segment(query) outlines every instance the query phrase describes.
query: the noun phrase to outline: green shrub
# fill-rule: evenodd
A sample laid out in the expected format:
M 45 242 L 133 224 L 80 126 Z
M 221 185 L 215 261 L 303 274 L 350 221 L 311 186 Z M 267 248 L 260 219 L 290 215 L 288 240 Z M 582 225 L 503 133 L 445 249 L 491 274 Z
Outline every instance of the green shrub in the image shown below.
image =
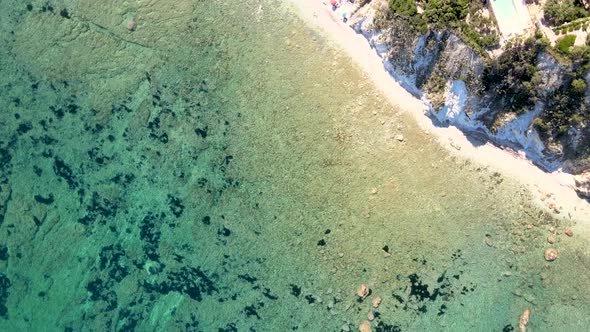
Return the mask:
M 559 126 L 558 131 L 558 135 L 563 135 L 567 133 L 569 129 L 569 125 L 561 125 L 563 126 Z
M 544 132 L 548 130 L 549 128 L 547 124 L 540 118 L 535 118 L 533 121 L 533 126 L 538 130 Z
M 583 116 L 582 116 L 579 114 L 575 114 L 570 118 L 570 122 L 575 125 L 581 124 L 584 120 Z
M 547 22 L 551 25 L 555 26 L 578 19 L 584 17 L 588 16 L 588 14 L 584 8 L 578 4 L 578 2 L 574 0 L 547 0 L 544 7 L 544 17 Z
M 570 84 L 563 85 L 549 95 L 546 101 L 547 106 L 542 118 L 544 122 L 549 128 L 549 132 L 555 133 L 559 136 L 565 135 L 571 127 L 587 121 L 588 117 L 584 104 L 585 96 L 586 83 L 583 78 L 579 77 L 573 79 Z
M 390 0 L 389 2 L 391 10 L 395 13 L 402 16 L 414 16 L 418 13 L 417 12 L 416 2 L 411 0 Z
M 529 38 L 523 42 L 518 42 L 514 44 L 506 44 L 504 52 L 497 58 L 492 60 L 484 70 L 482 81 L 485 91 L 492 91 L 498 95 L 507 97 L 506 110 L 512 112 L 518 112 L 533 106 L 537 98 L 537 93 L 540 80 L 540 76 L 535 65 L 538 53 L 546 49 L 546 43 L 537 41 L 533 38 Z
M 430 24 L 437 27 L 455 27 L 467 16 L 468 10 L 467 6 L 469 2 L 468 0 L 428 0 L 423 2 L 424 6 L 424 12 L 421 16 Z
M 574 45 L 576 39 L 576 35 L 566 35 L 566 36 L 559 39 L 557 45 L 558 50 L 563 53 L 565 54 L 569 53 L 570 48 Z
M 584 94 L 586 91 L 587 86 L 585 80 L 580 78 L 578 79 L 574 79 L 571 84 L 572 93 L 577 94 Z

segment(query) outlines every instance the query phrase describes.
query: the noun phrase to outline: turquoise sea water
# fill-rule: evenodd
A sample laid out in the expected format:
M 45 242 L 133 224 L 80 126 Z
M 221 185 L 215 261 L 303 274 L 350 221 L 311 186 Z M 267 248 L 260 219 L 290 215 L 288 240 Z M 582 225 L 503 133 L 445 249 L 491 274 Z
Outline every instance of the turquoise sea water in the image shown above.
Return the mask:
M 325 331 L 355 330 L 371 313 L 373 331 L 515 331 L 522 310 L 531 308 L 530 331 L 586 331 L 590 306 L 588 240 L 562 235 L 565 228 L 576 222 L 560 215 L 557 219 L 531 205 L 528 193 L 511 179 L 450 155 L 417 128 L 411 118 L 386 102 L 360 71 L 340 52 L 296 18 L 282 1 L 62 1 L 25 3 L 7 0 L 0 2 L 0 248 L 0 330 L 5 331 Z M 559 257 L 553 264 L 542 259 L 549 227 L 555 227 Z M 355 295 L 360 284 L 368 285 L 372 293 L 363 301 Z M 137 29 L 129 33 L 126 23 L 135 17 Z M 376 310 L 370 303 L 377 295 L 383 300 Z M 403 133 L 403 143 L 393 138 Z

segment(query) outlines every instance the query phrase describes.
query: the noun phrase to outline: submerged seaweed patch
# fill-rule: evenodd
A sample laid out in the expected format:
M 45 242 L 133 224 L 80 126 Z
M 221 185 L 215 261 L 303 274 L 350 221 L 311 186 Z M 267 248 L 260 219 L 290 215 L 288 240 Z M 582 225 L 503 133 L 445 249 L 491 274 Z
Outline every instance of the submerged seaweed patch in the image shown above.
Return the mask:
M 1 147 L 0 148 L 0 170 L 2 170 L 3 175 L 0 175 L 4 177 L 8 175 L 9 167 L 10 167 L 10 163 L 12 159 L 12 156 L 7 148 Z M 3 143 L 2 140 L 1 142 L 0 140 L 0 147 Z
M 214 280 L 215 275 L 209 276 L 198 267 L 185 266 L 176 271 L 171 271 L 166 273 L 165 281 L 153 284 L 146 282 L 143 283 L 143 287 L 150 292 L 156 292 L 162 294 L 167 294 L 171 292 L 177 292 L 186 295 L 190 298 L 198 302 L 202 301 L 204 295 L 212 295 L 215 293 L 219 292 Z
M 105 224 L 107 220 L 108 220 L 116 215 L 118 209 L 118 205 L 114 202 L 106 198 L 100 196 L 97 192 L 93 192 L 89 203 L 86 207 L 86 213 L 83 217 L 78 219 L 81 224 L 88 225 L 98 220 L 100 224 Z
M 229 323 L 224 327 L 218 329 L 218 332 L 238 332 L 238 330 L 235 324 L 235 323 L 231 322 L 233 323 Z
M 271 300 L 277 300 L 279 297 L 277 295 L 273 294 L 271 290 L 268 288 L 264 288 L 263 292 L 263 296 Z
M 229 237 L 231 234 L 232 233 L 231 230 L 225 227 L 221 227 L 223 228 L 219 229 L 217 234 L 224 237 Z
M 170 210 L 176 218 L 180 217 L 181 216 L 183 212 L 185 207 L 180 199 L 180 198 L 170 195 L 168 195 L 168 202 Z
M 0 243 L 0 261 L 7 261 L 9 257 L 8 248 L 6 245 L 1 245 Z
M 375 331 L 378 332 L 401 332 L 402 330 L 400 326 L 391 324 L 387 324 L 382 321 L 380 321 L 375 328 Z
M 76 177 L 70 166 L 68 166 L 60 157 L 55 157 L 54 162 L 53 169 L 55 174 L 60 178 L 65 180 L 68 184 L 71 189 L 75 189 L 78 185 L 77 180 L 76 182 Z
M 165 216 L 163 213 L 156 215 L 149 213 L 143 219 L 140 225 L 140 238 L 144 243 L 144 251 L 147 257 L 151 260 L 155 261 L 159 261 L 160 256 L 159 253 L 159 246 L 161 234 L 159 228 L 162 223 Z
M 8 319 L 8 310 L 7 303 L 8 297 L 10 293 L 9 290 L 11 286 L 11 282 L 9 278 L 3 273 L 0 272 L 0 317 L 4 319 Z
M 247 282 L 253 284 L 258 280 L 257 278 L 248 274 L 241 274 L 237 276 L 239 277 L 239 278 L 246 281 Z
M 54 198 L 53 194 L 50 194 L 46 197 L 45 197 L 41 195 L 35 195 L 34 197 L 35 201 L 41 204 L 48 205 L 52 204 L 54 202 Z
M 28 132 L 33 129 L 32 123 L 29 121 L 25 121 L 20 124 L 17 129 L 17 133 L 18 135 L 22 135 Z
M 301 295 L 301 287 L 298 286 L 293 284 L 291 284 L 289 285 L 290 289 L 290 292 L 293 296 L 298 297 Z
M 205 128 L 196 128 L 195 131 L 196 135 L 199 136 L 204 139 L 207 137 L 208 133 L 208 127 L 203 127 Z
M 209 216 L 204 216 L 201 220 L 202 223 L 206 225 L 210 225 L 211 221 L 211 217 Z
M 471 292 L 475 291 L 475 285 L 470 283 L 466 284 L 461 284 L 459 279 L 463 272 L 462 270 L 448 278 L 449 271 L 445 269 L 436 280 L 435 286 L 431 287 L 423 281 L 421 275 L 417 273 L 413 273 L 407 276 L 408 286 L 402 289 L 398 292 L 394 291 L 391 295 L 399 302 L 394 307 L 406 310 L 415 310 L 417 314 L 426 313 L 430 303 L 438 302 L 442 301 L 437 312 L 438 317 L 444 315 L 448 309 L 447 303 L 459 295 L 466 295 Z M 452 254 L 451 261 L 456 261 L 461 259 L 461 251 L 459 250 Z M 425 266 L 426 261 L 414 260 Z M 403 276 L 397 276 L 397 280 L 404 280 Z
M 100 301 L 106 303 L 105 311 L 110 311 L 116 308 L 118 303 L 117 300 L 117 295 L 112 289 L 112 282 L 106 282 L 99 278 L 96 278 L 88 283 L 86 288 L 90 294 L 89 299 L 92 301 Z
M 246 316 L 247 317 L 256 317 L 259 321 L 261 318 L 257 310 L 265 306 L 264 302 L 257 302 L 257 303 L 250 305 L 246 306 L 244 309 L 244 313 Z
M 99 265 L 101 270 L 106 271 L 109 277 L 117 282 L 121 281 L 130 274 L 130 265 L 126 261 L 126 253 L 119 244 L 102 247 L 99 257 L 100 260 Z

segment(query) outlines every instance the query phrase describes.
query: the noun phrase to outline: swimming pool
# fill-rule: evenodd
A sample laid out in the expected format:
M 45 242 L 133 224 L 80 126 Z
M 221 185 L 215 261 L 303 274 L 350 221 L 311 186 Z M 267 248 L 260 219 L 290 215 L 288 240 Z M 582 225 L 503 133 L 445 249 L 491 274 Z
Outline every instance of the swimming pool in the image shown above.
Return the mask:
M 500 30 L 503 36 L 507 38 L 521 34 L 526 29 L 532 26 L 530 16 L 523 0 L 492 0 L 490 3 L 498 24 Z
M 497 21 L 511 21 L 516 17 L 517 13 L 514 4 L 513 0 L 493 0 L 494 4 L 494 10 Z

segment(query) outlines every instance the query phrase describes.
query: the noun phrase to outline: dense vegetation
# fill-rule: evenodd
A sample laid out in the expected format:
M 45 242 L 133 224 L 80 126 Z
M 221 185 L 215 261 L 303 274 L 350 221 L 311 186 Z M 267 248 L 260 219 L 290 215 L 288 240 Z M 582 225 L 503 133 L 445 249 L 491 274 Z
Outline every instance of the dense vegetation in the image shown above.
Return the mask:
M 483 82 L 486 91 L 491 91 L 504 99 L 504 103 L 510 111 L 518 113 L 534 105 L 537 98 L 537 88 L 540 84 L 541 80 L 536 67 L 537 55 L 547 47 L 546 41 L 533 38 L 529 38 L 523 42 L 511 45 L 507 45 L 506 51 L 499 57 L 491 61 L 484 71 Z
M 415 1 L 411 0 L 390 0 L 390 7 L 394 13 L 398 14 L 402 16 L 407 16 L 412 17 L 417 15 L 417 9 Z
M 421 31 L 428 29 L 451 29 L 467 43 L 482 55 L 485 55 L 485 49 L 497 46 L 499 41 L 495 23 L 491 18 L 483 16 L 481 11 L 484 7 L 484 3 L 480 1 L 458 0 L 423 0 L 419 1 L 409 0 L 390 0 L 390 8 L 393 15 L 404 18 L 410 21 L 414 27 Z M 419 14 L 417 9 L 417 5 L 423 9 L 423 13 Z
M 531 37 L 522 42 L 517 42 L 511 45 L 507 45 L 504 53 L 499 57 L 491 61 L 484 71 L 483 81 L 486 92 L 491 92 L 500 97 L 505 111 L 519 113 L 533 107 L 540 98 L 546 104 L 545 112 L 534 121 L 534 125 L 544 139 L 554 138 L 558 139 L 568 133 L 570 128 L 586 123 L 590 120 L 590 116 L 584 102 L 587 85 L 583 75 L 588 71 L 590 55 L 590 46 L 573 46 L 576 36 L 566 36 L 559 41 L 555 50 L 550 47 L 542 35 L 537 34 L 535 38 Z M 555 55 L 563 64 L 564 83 L 545 97 L 539 89 L 541 79 L 536 65 L 539 53 L 544 51 Z
M 469 0 L 424 0 L 420 2 L 424 9 L 422 16 L 430 26 L 442 28 L 447 27 L 458 27 L 461 21 L 467 16 Z
M 557 49 L 561 52 L 565 54 L 569 53 L 570 49 L 574 44 L 576 39 L 576 35 L 566 35 L 558 40 L 557 43 Z
M 558 59 L 562 57 L 560 61 L 567 60 L 567 68 L 564 74 L 564 83 L 555 91 L 550 94 L 546 100 L 546 110 L 540 118 L 535 119 L 534 125 L 543 138 L 547 140 L 554 138 L 558 139 L 566 135 L 572 127 L 580 128 L 581 125 L 587 125 L 590 120 L 590 111 L 585 102 L 585 96 L 587 89 L 587 84 L 584 78 L 587 74 L 590 67 L 590 47 L 586 45 L 582 46 L 576 46 L 565 48 L 559 47 L 559 42 L 558 47 L 559 52 L 564 54 L 557 54 L 553 53 Z
M 546 139 L 550 136 L 559 138 L 567 133 L 571 127 L 581 124 L 586 120 L 588 116 L 586 107 L 583 102 L 586 89 L 586 83 L 584 79 L 580 78 L 570 78 L 569 82 L 557 90 L 548 97 L 547 106 L 546 110 L 542 117 L 536 119 L 534 124 L 542 136 Z
M 588 12 L 584 8 L 582 4 L 574 0 L 547 0 L 547 1 L 544 7 L 544 17 L 546 21 L 549 25 L 555 26 L 563 24 L 583 17 L 588 16 Z

